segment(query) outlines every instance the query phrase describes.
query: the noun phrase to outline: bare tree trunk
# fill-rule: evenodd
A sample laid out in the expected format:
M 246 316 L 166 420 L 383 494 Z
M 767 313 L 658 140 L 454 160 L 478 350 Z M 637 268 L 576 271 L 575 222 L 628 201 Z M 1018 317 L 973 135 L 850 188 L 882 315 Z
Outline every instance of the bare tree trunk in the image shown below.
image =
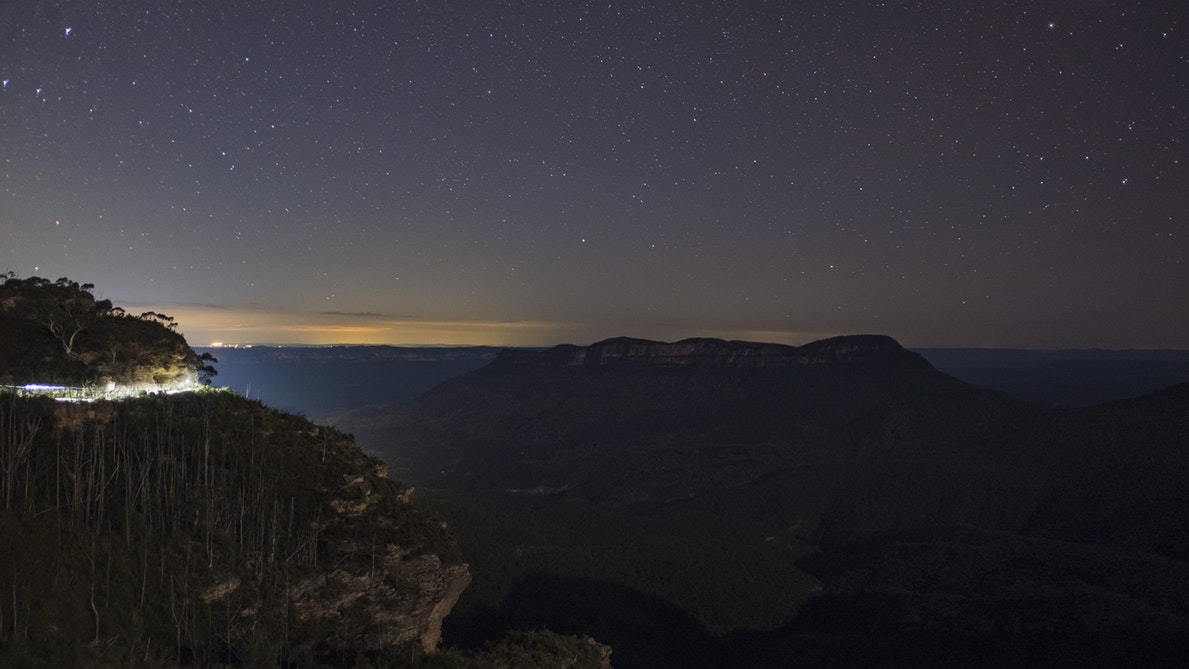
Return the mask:
M 95 604 L 97 573 L 96 555 L 95 534 L 91 535 L 91 586 L 89 603 L 95 619 L 95 634 L 92 643 L 97 645 L 100 640 L 100 616 Z

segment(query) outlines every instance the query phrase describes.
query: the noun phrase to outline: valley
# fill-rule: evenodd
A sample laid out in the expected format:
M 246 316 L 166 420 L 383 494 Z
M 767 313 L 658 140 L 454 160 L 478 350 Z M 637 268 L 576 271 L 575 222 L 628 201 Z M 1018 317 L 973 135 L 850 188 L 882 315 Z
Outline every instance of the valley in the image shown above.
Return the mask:
M 595 633 L 615 649 L 616 666 L 656 666 L 659 642 L 685 666 L 782 666 L 794 655 L 807 667 L 878 663 L 901 667 L 932 663 L 1110 665 L 1143 651 L 1156 660 L 1177 657 L 1189 620 L 1183 597 L 1161 595 L 1185 582 L 1189 543 L 1183 529 L 1189 500 L 1175 472 L 1189 472 L 1189 386 L 1182 384 L 1135 399 L 1082 408 L 1050 409 L 958 381 L 886 337 L 844 337 L 795 348 L 702 339 L 669 344 L 623 339 L 582 347 L 506 352 L 489 365 L 445 382 L 406 406 L 346 413 L 338 423 L 393 464 L 450 523 L 478 576 L 443 633 L 475 644 L 509 625 L 538 625 L 569 633 Z M 624 626 L 612 623 L 632 609 L 655 611 Z M 1101 611 L 1088 617 L 1060 615 L 1065 610 Z

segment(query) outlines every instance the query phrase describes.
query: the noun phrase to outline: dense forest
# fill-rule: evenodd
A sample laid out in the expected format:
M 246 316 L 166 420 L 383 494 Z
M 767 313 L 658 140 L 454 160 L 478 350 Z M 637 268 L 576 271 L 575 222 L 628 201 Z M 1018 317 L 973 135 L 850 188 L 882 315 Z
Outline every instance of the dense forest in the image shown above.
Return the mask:
M 212 360 L 194 354 L 166 315 L 131 316 L 92 296 L 89 284 L 8 277 L 0 294 L 0 372 L 10 387 L 0 393 L 0 667 L 408 667 L 606 666 L 610 649 L 587 638 L 561 636 L 542 630 L 512 633 L 481 650 L 440 649 L 442 621 L 472 577 L 443 521 L 411 501 L 412 490 L 387 477 L 387 465 L 356 447 L 352 436 L 227 392 L 192 384 L 183 394 L 150 391 L 204 371 Z M 151 383 L 136 395 L 112 401 L 56 401 L 12 385 L 46 383 Z
M 210 663 L 306 662 L 325 654 L 378 650 L 366 637 L 386 635 L 368 609 L 407 599 L 405 615 L 424 584 L 389 583 L 385 594 L 370 593 L 350 606 L 339 606 L 340 593 L 412 575 L 439 571 L 453 588 L 467 580 L 456 549 L 439 524 L 403 501 L 400 486 L 384 477 L 383 464 L 362 454 L 345 436 L 226 393 L 210 392 L 185 396 L 159 396 L 90 405 L 62 405 L 39 398 L 5 397 L 0 412 L 4 436 L 2 490 L 4 535 L 23 539 L 4 543 L 0 563 L 6 567 L 0 590 L 6 609 L 2 624 L 10 663 L 29 656 L 64 661 L 94 655 L 129 663 L 139 660 Z M 398 634 L 391 641 L 417 641 Z

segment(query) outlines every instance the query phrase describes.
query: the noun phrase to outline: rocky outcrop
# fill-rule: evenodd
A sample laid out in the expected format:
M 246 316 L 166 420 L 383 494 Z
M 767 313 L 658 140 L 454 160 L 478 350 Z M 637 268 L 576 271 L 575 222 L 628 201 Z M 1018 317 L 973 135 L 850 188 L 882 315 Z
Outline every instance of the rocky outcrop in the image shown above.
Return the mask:
M 334 632 L 332 636 L 311 641 L 365 652 L 382 650 L 417 641 L 426 653 L 435 651 L 441 638 L 442 622 L 471 580 L 467 565 L 443 565 L 437 554 L 410 556 L 400 546 L 390 545 L 373 565 L 344 565 L 331 571 L 313 574 L 290 588 L 290 598 L 297 617 L 302 623 Z
M 377 463 L 365 473 L 342 475 L 342 484 L 327 504 L 334 513 L 320 523 L 319 534 L 330 538 L 324 542 L 322 559 L 336 566 L 310 574 L 289 588 L 289 597 L 298 621 L 315 629 L 334 631 L 310 642 L 358 652 L 372 652 L 416 642 L 427 652 L 434 652 L 440 642 L 442 622 L 472 579 L 467 564 L 445 564 L 438 555 L 409 549 L 399 543 L 385 541 L 384 530 L 395 529 L 384 510 L 389 504 L 409 505 L 411 489 L 401 489 L 388 480 L 386 467 Z M 366 544 L 355 528 L 372 526 L 381 530 L 370 532 Z M 380 546 L 373 543 L 378 536 Z

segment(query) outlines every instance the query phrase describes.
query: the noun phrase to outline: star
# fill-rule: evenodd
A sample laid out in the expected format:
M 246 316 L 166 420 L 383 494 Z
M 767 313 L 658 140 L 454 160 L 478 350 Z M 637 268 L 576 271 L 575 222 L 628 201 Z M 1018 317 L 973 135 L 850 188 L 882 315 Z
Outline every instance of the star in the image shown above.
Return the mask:
M 43 3 L 0 1 L 5 27 L 0 56 L 0 230 L 1 273 L 41 257 L 54 233 L 96 222 L 94 254 L 47 259 L 46 272 L 106 285 L 116 300 L 302 307 L 320 295 L 301 270 L 314 257 L 331 264 L 345 277 L 335 299 L 363 310 L 440 313 L 460 322 L 493 318 L 592 324 L 589 334 L 562 327 L 566 340 L 638 334 L 652 326 L 629 316 L 653 304 L 652 323 L 766 324 L 771 332 L 880 330 L 910 344 L 1188 345 L 1188 235 L 1158 238 L 1189 205 L 1183 178 L 1189 146 L 1169 133 L 1188 122 L 1182 94 L 1189 80 L 1175 49 L 1188 26 L 1179 0 L 1151 0 L 1153 11 L 1119 13 L 1119 3 L 1083 3 L 1078 12 L 1037 12 L 1031 0 L 1012 0 L 992 11 L 986 3 L 940 3 L 927 13 L 908 0 L 874 3 L 870 12 L 844 11 L 844 3 L 817 3 L 814 17 L 770 1 L 755 12 L 723 12 L 732 2 L 685 3 L 679 12 L 640 2 L 628 13 L 615 3 L 534 3 L 473 18 L 430 9 L 433 3 L 327 2 L 315 22 L 297 10 L 265 10 L 257 3 L 188 3 L 185 14 L 143 13 L 132 3 L 68 3 L 70 14 L 47 19 Z M 1020 298 L 990 305 L 967 299 L 986 331 L 928 312 L 990 290 Z M 373 278 L 402 269 L 402 293 L 384 292 Z M 117 219 L 139 242 L 131 253 L 109 227 Z M 1052 318 L 1056 303 L 1087 313 L 1084 320 Z M 868 309 L 841 320 L 832 310 L 835 300 Z M 188 271 L 193 255 L 223 272 Z M 82 43 L 102 49 L 101 58 L 72 53 Z M 1144 49 L 1110 49 L 1150 34 Z M 795 324 L 782 320 L 789 304 L 799 306 Z M 75 44 L 74 21 L 85 28 Z

